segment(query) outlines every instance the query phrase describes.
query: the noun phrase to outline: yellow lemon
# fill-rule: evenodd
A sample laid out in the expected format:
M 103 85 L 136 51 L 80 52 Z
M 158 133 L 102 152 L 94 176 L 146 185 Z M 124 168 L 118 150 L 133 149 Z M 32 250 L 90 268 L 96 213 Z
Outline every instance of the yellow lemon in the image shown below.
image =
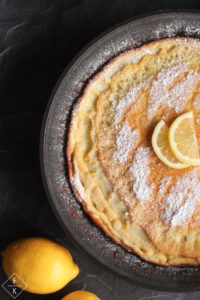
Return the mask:
M 75 291 L 67 295 L 60 300 L 100 300 L 100 298 L 99 298 L 94 294 L 90 292 L 82 290 L 79 290 Z
M 169 141 L 171 149 L 178 160 L 184 163 L 192 165 L 199 165 L 200 163 L 199 151 L 198 146 L 194 125 L 193 115 L 192 111 L 180 115 L 177 119 L 176 117 L 175 121 L 172 124 L 169 130 Z
M 163 120 L 161 120 L 156 126 L 153 133 L 152 138 L 152 146 L 154 150 L 154 151 L 160 160 L 168 166 L 176 169 L 180 169 L 189 167 L 189 165 L 183 163 L 178 160 L 172 151 L 168 140 L 168 134 L 169 130 L 167 126 Z
M 28 286 L 24 289 L 29 292 L 40 294 L 46 294 L 55 292 L 63 288 L 66 284 L 77 276 L 79 272 L 78 266 L 74 263 L 70 252 L 63 246 L 57 243 L 44 238 L 38 238 L 27 238 L 15 241 L 8 246 L 3 252 L 3 261 L 2 261 L 4 270 L 8 277 L 12 276 L 15 272 Z M 19 286 L 21 283 L 16 276 L 15 284 Z

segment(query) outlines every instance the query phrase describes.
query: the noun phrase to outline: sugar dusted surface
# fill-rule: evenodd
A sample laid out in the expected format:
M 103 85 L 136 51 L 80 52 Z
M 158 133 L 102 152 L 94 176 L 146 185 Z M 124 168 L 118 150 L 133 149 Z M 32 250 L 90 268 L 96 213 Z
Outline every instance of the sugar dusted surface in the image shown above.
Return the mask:
M 180 226 L 184 224 L 193 214 L 195 210 L 196 204 L 200 202 L 200 181 L 197 175 L 197 167 L 188 174 L 182 177 L 177 179 L 177 182 L 173 185 L 168 194 L 164 200 L 166 205 L 166 208 L 162 216 L 162 218 L 167 224 L 171 224 L 171 226 Z
M 177 114 L 182 112 L 185 105 L 193 89 L 199 82 L 199 73 L 189 68 L 186 62 L 178 65 L 164 69 L 157 74 L 157 78 L 152 83 L 149 94 L 148 107 L 148 119 L 151 120 L 159 107 L 165 107 L 172 108 Z M 172 185 L 173 179 L 172 175 L 161 179 L 157 195 L 157 199 L 162 199 L 167 192 L 169 186 L 172 184 L 169 194 L 164 201 L 167 205 L 161 218 L 166 223 L 172 226 L 183 226 L 188 219 L 192 217 L 195 209 L 195 205 L 198 201 L 198 195 L 194 196 L 197 191 L 198 193 L 198 185 L 192 180 L 191 174 L 178 179 L 176 183 Z M 139 147 L 136 151 L 130 168 L 130 175 L 133 181 L 133 192 L 138 200 L 141 201 L 150 200 L 152 196 L 152 192 L 154 188 L 154 184 L 148 184 L 148 178 L 150 171 L 148 165 L 149 161 L 148 156 L 149 156 L 150 148 Z M 125 163 L 131 150 L 131 144 L 133 149 L 138 146 L 133 144 L 133 140 L 135 139 L 136 132 L 127 127 L 127 122 L 123 123 L 116 139 L 117 150 L 114 155 L 122 165 Z M 131 104 L 136 102 L 140 91 L 145 88 L 147 81 L 146 82 L 140 83 L 131 87 L 127 93 L 119 102 L 116 109 L 115 118 L 115 127 L 117 127 L 127 109 Z M 194 107 L 199 108 L 199 94 L 197 94 L 194 102 L 193 103 Z M 200 125 L 200 118 L 195 121 Z M 193 199 L 192 206 L 189 205 L 191 199 Z M 180 186 L 184 186 L 182 190 Z
M 115 124 L 119 124 L 117 123 L 120 122 L 121 119 L 126 110 L 130 105 L 131 104 L 135 102 L 137 98 L 138 94 L 141 89 L 145 87 L 148 81 L 145 81 L 131 87 L 128 92 L 119 102 L 116 109 L 115 118 Z
M 133 161 L 130 168 L 130 174 L 133 180 L 133 191 L 136 196 L 138 200 L 143 201 L 148 200 L 151 198 L 152 194 L 153 186 L 148 184 L 147 179 L 148 181 L 148 176 L 150 172 L 148 165 L 149 161 L 149 157 L 150 149 L 149 147 L 143 148 L 145 147 L 138 147 L 135 154 Z
M 135 65 L 136 64 L 143 58 L 141 57 L 145 57 L 143 56 L 147 54 L 152 55 L 157 54 L 159 50 L 158 48 L 148 49 L 149 48 L 144 48 L 143 52 L 139 54 L 135 54 L 133 57 L 132 61 Z
M 157 78 L 153 83 L 150 93 L 150 97 L 148 111 L 148 118 L 151 119 L 154 115 L 157 110 L 160 106 L 173 108 L 177 114 L 178 113 L 182 112 L 187 100 L 192 90 L 199 80 L 199 73 L 192 70 L 188 68 L 186 64 L 182 64 L 169 68 L 165 69 L 158 73 Z M 186 74 L 185 78 L 177 82 L 176 85 L 171 88 L 172 82 L 179 78 L 177 77 L 183 75 L 181 74 Z
M 148 103 L 148 119 L 151 120 L 159 107 L 163 108 L 167 107 L 174 110 L 178 114 L 182 112 L 194 88 L 199 82 L 199 73 L 189 68 L 185 62 L 171 67 L 166 68 L 157 73 L 157 77 L 152 83 L 149 94 Z M 196 203 L 200 201 L 198 196 L 200 183 L 197 176 L 197 173 L 193 172 L 180 178 L 174 184 L 173 176 L 161 178 L 160 184 L 158 190 L 157 197 L 158 201 L 166 195 L 168 188 L 172 185 L 167 196 L 164 200 L 166 207 L 161 218 L 164 222 L 172 227 L 177 226 L 183 226 L 192 216 L 195 210 Z M 148 184 L 148 177 L 150 173 L 149 162 L 149 156 L 150 148 L 140 147 L 136 149 L 130 169 L 130 175 L 133 181 L 133 192 L 140 203 L 141 201 L 151 200 L 154 184 Z M 131 130 L 127 128 L 127 124 L 124 123 L 116 138 L 117 150 L 114 156 L 118 159 L 121 164 L 125 163 L 131 150 L 130 146 L 134 138 L 131 134 Z M 119 102 L 116 109 L 115 118 L 115 126 L 117 127 L 127 109 L 131 104 L 136 102 L 140 91 L 145 88 L 148 81 L 132 86 L 124 97 Z M 199 109 L 200 98 L 198 93 L 193 103 L 194 107 Z M 196 122 L 200 125 L 200 118 L 196 118 Z M 135 145 L 131 147 L 135 149 Z
M 161 179 L 160 183 L 157 197 L 159 198 L 163 196 L 167 189 L 167 188 L 171 182 L 172 178 L 172 176 L 167 176 L 169 177 L 165 177 Z
M 139 135 L 138 130 L 131 130 L 131 129 L 127 122 L 124 122 L 121 126 L 117 135 L 116 140 L 117 149 L 115 153 L 114 152 L 114 157 L 122 164 L 123 164 L 127 161 L 129 154 L 131 151 L 131 150 L 136 148 L 138 144 Z

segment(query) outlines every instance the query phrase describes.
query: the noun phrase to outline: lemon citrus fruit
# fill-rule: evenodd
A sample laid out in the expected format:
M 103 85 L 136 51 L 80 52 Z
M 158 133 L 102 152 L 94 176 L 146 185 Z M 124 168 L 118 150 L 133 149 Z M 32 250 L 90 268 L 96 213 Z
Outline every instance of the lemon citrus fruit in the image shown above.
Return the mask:
M 77 276 L 79 272 L 78 266 L 74 263 L 70 252 L 63 246 L 57 243 L 44 238 L 38 238 L 27 238 L 15 241 L 6 247 L 2 254 L 3 258 L 2 262 L 4 270 L 8 277 L 14 274 L 18 275 L 28 286 L 24 289 L 29 292 L 40 294 L 46 294 L 55 292 L 63 288 L 66 284 Z M 21 281 L 16 277 L 15 284 L 20 287 Z
M 180 115 L 177 119 L 176 117 L 175 121 L 172 124 L 169 130 L 169 141 L 171 149 L 178 160 L 184 163 L 192 165 L 199 165 L 200 161 L 198 145 L 196 136 L 192 111 Z
M 161 120 L 156 126 L 153 133 L 152 138 L 152 145 L 155 152 L 159 159 L 168 166 L 176 169 L 180 169 L 189 167 L 190 166 L 179 161 L 171 150 L 170 147 L 169 143 L 168 136 L 169 129 L 163 120 Z
M 79 290 L 75 291 L 67 295 L 60 300 L 100 300 L 100 298 L 99 298 L 94 294 L 90 292 L 82 290 Z

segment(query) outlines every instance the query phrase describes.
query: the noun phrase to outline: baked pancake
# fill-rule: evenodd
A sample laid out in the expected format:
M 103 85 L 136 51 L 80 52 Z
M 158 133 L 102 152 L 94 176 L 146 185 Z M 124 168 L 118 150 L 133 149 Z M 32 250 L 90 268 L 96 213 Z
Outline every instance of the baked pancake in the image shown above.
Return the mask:
M 194 266 L 200 264 L 200 166 L 193 166 L 182 169 L 176 169 L 168 167 L 156 156 L 151 144 L 151 136 L 156 125 L 162 118 L 168 126 L 180 115 L 185 112 L 193 111 L 195 123 L 195 129 L 199 146 L 200 126 L 200 41 L 196 39 L 182 38 L 172 38 L 156 41 L 128 51 L 119 55 L 110 61 L 87 85 L 82 95 L 77 102 L 74 107 L 71 119 L 67 145 L 67 156 L 70 181 L 77 199 L 81 202 L 85 211 L 103 231 L 116 242 L 125 248 L 137 254 L 145 260 L 162 265 L 189 265 Z

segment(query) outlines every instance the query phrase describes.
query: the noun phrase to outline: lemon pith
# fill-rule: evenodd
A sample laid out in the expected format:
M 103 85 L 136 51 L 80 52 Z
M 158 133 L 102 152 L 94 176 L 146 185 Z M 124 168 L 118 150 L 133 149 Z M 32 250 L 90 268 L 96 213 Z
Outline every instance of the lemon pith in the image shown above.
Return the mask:
M 181 162 L 177 159 L 173 152 L 171 151 L 168 139 L 168 133 L 169 129 L 163 120 L 161 120 L 156 126 L 153 133 L 152 138 L 152 144 L 154 151 L 158 157 L 164 164 L 168 166 L 176 169 L 180 169 L 189 167 L 189 165 Z
M 177 158 L 177 159 L 183 163 L 189 164 L 194 166 L 195 165 L 199 165 L 200 161 L 198 145 L 194 126 L 193 115 L 192 111 L 180 115 L 177 119 L 176 117 L 175 121 L 172 124 L 169 130 L 169 141 L 170 147 L 172 151 Z
M 46 294 L 55 292 L 63 288 L 66 284 L 77 276 L 79 272 L 78 266 L 74 263 L 70 252 L 63 246 L 57 243 L 44 238 L 25 238 L 14 242 L 7 246 L 3 253 L 3 260 L 2 262 L 5 273 L 9 277 L 15 273 L 27 284 L 26 291 L 38 294 Z M 21 283 L 16 277 L 15 284 L 20 287 Z

